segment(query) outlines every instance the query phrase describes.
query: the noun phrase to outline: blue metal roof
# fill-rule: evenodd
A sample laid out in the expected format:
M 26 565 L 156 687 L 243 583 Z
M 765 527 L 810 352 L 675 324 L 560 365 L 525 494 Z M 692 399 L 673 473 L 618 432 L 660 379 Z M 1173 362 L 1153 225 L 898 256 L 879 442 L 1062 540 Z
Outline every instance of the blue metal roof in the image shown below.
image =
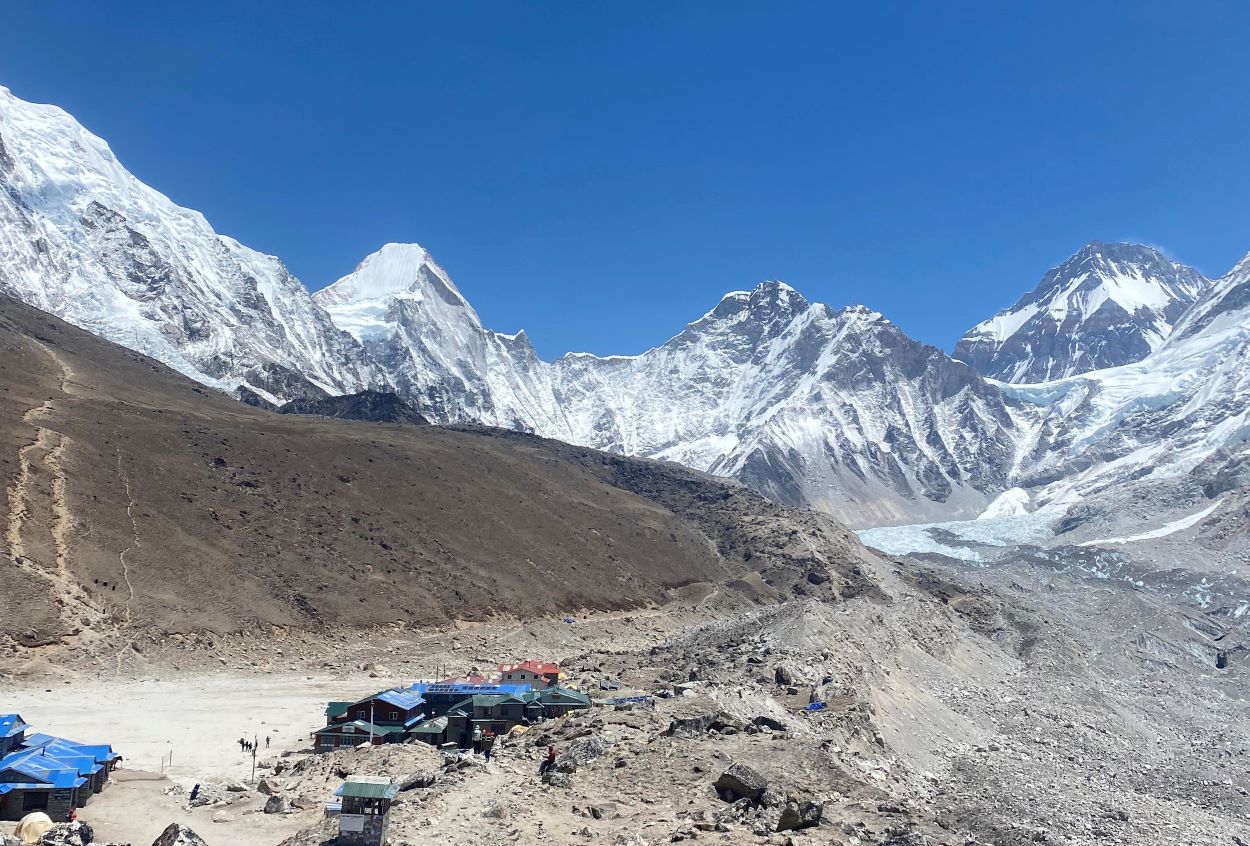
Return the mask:
M 453 684 L 435 684 L 428 687 L 425 693 L 433 695 L 458 695 L 465 697 L 482 694 L 505 694 L 517 696 L 531 689 L 531 685 L 522 683 L 514 684 L 477 684 L 455 683 Z
M 8 793 L 17 790 L 38 790 L 74 788 L 83 786 L 88 780 L 84 777 L 94 775 L 102 770 L 104 766 L 118 757 L 108 745 L 88 745 L 41 733 L 36 733 L 24 737 L 21 748 L 0 759 L 0 773 L 7 773 L 0 784 L 0 793 Z M 18 718 L 2 722 L 11 736 L 28 727 Z
M 19 715 L 15 713 L 8 714 L 0 714 L 0 738 L 6 738 L 11 737 L 22 732 L 31 727 L 25 723 Z
M 59 755 L 87 757 L 97 763 L 106 763 L 116 760 L 119 756 L 113 751 L 111 746 L 106 744 L 86 744 L 41 733 L 36 733 L 27 736 L 23 745 L 24 749 L 44 748 L 54 752 Z
M 392 689 L 376 694 L 373 698 L 395 706 L 406 711 L 414 710 L 424 703 L 423 697 L 409 692 L 396 689 Z
M 0 760 L 0 773 L 11 771 L 47 786 L 58 788 L 69 788 L 81 786 L 87 780 L 81 776 L 79 768 L 84 759 L 65 759 L 45 753 L 43 749 L 32 749 L 13 753 Z

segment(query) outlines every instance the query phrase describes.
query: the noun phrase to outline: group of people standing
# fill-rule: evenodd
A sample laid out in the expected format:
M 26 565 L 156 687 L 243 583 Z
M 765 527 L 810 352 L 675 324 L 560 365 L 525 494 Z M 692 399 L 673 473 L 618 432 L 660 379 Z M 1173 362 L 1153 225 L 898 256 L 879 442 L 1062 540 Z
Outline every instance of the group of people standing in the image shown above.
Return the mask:
M 259 738 L 250 741 L 243 738 L 239 738 L 238 742 L 240 746 L 241 752 L 251 752 L 259 749 Z M 271 736 L 267 736 L 264 740 L 264 747 L 268 750 L 271 740 Z

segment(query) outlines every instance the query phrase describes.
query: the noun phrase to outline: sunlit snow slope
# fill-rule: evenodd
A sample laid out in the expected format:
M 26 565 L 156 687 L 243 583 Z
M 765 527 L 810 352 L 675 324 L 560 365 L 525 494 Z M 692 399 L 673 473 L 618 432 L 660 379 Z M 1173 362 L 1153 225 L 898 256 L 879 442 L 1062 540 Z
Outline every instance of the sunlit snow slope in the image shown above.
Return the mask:
M 0 87 L 0 290 L 108 339 L 153 356 L 195 379 L 228 391 L 245 384 L 272 401 L 299 395 L 350 392 L 380 381 L 381 375 L 364 357 L 358 344 L 335 326 L 278 259 L 255 252 L 232 239 L 216 234 L 200 213 L 180 207 L 136 179 L 117 160 L 107 145 L 58 107 L 26 103 Z

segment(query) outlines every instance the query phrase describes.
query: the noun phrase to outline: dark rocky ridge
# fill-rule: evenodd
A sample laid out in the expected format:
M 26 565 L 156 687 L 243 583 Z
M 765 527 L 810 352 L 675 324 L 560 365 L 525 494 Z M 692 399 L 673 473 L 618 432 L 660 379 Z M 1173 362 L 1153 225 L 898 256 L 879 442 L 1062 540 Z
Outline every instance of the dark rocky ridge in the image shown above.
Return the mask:
M 366 390 L 357 393 L 316 399 L 298 399 L 290 401 L 277 409 L 279 413 L 309 415 L 362 421 L 425 424 L 429 422 L 413 405 L 404 401 L 392 392 Z

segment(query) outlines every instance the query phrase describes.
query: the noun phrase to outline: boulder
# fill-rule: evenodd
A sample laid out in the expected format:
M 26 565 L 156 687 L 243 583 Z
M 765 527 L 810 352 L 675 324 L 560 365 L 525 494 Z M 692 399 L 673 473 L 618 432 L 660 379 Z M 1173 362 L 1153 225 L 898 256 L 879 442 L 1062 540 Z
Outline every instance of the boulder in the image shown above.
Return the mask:
M 563 752 L 557 759 L 555 766 L 556 771 L 566 773 L 574 772 L 579 767 L 603 755 L 607 748 L 607 743 L 597 736 L 591 736 L 578 739 L 568 744 Z
M 569 773 L 557 771 L 553 769 L 547 771 L 542 778 L 543 783 L 547 784 L 553 787 L 564 788 L 566 789 L 571 786 L 571 778 Z
M 788 728 L 786 724 L 775 718 L 765 715 L 760 715 L 753 718 L 753 724 L 758 727 L 768 729 L 775 732 L 785 732 Z
M 257 791 L 264 795 L 271 796 L 276 795 L 277 791 L 277 787 L 273 783 L 266 779 L 261 779 L 257 785 Z
M 759 802 L 768 786 L 767 781 L 763 776 L 753 769 L 743 764 L 734 763 L 715 781 L 715 788 L 722 797 L 727 797 L 728 801 L 734 801 L 743 798 L 748 799 L 752 802 Z
M 287 803 L 284 797 L 276 795 L 270 795 L 263 808 L 263 813 L 268 814 L 277 814 L 284 813 L 287 809 Z
M 207 846 L 204 840 L 188 827 L 172 822 L 153 842 L 152 846 Z
M 589 806 L 588 810 L 591 816 L 597 820 L 610 819 L 619 816 L 619 806 L 616 802 L 606 801 Z
M 741 730 L 745 727 L 743 723 L 730 715 L 722 711 L 717 711 L 672 719 L 666 733 L 670 736 L 693 738 L 700 737 L 711 731 Z
M 803 800 L 789 799 L 782 808 L 776 829 L 777 832 L 796 830 L 812 827 L 819 824 L 823 813 L 823 806 L 819 803 Z
M 94 838 L 94 834 L 90 826 L 85 823 L 76 821 L 67 823 L 57 823 L 40 837 L 38 846 L 84 846 L 91 843 Z
M 433 787 L 438 779 L 438 774 L 430 770 L 418 770 L 398 780 L 398 786 L 400 791 L 406 791 L 419 788 L 423 789 Z

